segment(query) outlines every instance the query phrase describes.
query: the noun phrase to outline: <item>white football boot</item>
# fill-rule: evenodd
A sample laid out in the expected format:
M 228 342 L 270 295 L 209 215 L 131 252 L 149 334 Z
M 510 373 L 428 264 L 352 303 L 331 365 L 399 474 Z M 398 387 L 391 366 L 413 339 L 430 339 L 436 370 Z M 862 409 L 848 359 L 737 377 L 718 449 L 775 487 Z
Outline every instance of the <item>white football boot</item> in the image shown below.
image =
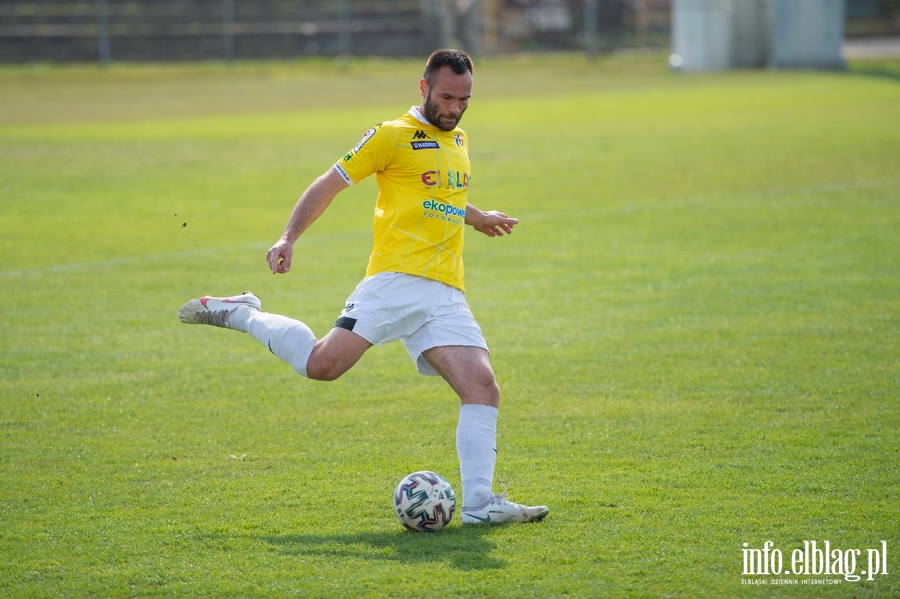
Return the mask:
M 231 328 L 228 322 L 228 318 L 236 309 L 246 306 L 259 311 L 261 307 L 261 300 L 251 292 L 245 292 L 236 296 L 221 298 L 207 296 L 187 302 L 179 311 L 178 315 L 180 322 L 188 324 L 204 324 L 226 328 Z
M 494 494 L 482 504 L 476 507 L 463 507 L 461 519 L 463 524 L 485 524 L 541 521 L 549 512 L 549 508 L 545 506 L 527 506 L 511 502 L 501 495 Z

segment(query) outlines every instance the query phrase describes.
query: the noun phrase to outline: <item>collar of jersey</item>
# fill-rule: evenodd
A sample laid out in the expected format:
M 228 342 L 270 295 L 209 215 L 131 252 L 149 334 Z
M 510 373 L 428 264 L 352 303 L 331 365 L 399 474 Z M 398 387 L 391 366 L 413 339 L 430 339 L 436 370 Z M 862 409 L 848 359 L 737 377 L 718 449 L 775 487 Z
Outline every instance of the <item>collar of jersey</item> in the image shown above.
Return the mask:
M 423 124 L 434 127 L 420 112 L 418 107 L 414 106 L 407 112 L 410 114 L 420 122 Z

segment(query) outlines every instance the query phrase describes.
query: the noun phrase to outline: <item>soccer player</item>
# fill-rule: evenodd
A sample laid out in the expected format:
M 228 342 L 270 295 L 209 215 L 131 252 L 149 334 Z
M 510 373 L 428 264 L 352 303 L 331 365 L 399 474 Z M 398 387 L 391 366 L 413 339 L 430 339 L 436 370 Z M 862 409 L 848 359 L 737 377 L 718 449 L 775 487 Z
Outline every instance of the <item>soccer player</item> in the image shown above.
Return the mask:
M 374 173 L 379 188 L 374 217 L 374 244 L 365 277 L 349 297 L 333 328 L 319 340 L 305 323 L 283 316 L 262 312 L 260 299 L 250 292 L 227 298 L 204 297 L 187 302 L 178 313 L 183 323 L 213 325 L 249 333 L 303 376 L 317 380 L 334 380 L 350 369 L 369 347 L 400 339 L 422 375 L 441 375 L 462 399 L 456 435 L 463 491 L 462 522 L 466 524 L 538 521 L 550 512 L 546 506 L 530 507 L 514 503 L 492 491 L 496 454 L 496 425 L 500 396 L 485 339 L 467 304 L 464 293 L 462 252 L 465 225 L 492 238 L 511 233 L 518 220 L 498 211 L 482 211 L 467 202 L 470 171 L 467 134 L 457 126 L 471 98 L 473 66 L 470 57 L 460 50 L 438 50 L 430 56 L 419 84 L 422 102 L 400 117 L 369 129 L 359 143 L 306 189 L 294 207 L 282 236 L 266 254 L 272 274 L 287 273 L 291 270 L 295 240 L 323 213 L 338 192 Z

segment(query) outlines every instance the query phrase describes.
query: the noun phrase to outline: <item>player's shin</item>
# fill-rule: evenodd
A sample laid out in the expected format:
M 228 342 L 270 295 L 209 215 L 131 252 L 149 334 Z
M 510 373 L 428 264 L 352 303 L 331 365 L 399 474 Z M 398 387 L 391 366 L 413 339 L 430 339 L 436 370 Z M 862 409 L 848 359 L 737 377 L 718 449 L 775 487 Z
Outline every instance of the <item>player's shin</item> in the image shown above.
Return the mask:
M 311 329 L 302 322 L 281 315 L 259 312 L 249 314 L 243 329 L 268 348 L 272 353 L 286 362 L 297 372 L 303 376 L 307 376 L 307 363 L 317 341 Z
M 461 405 L 457 430 L 457 448 L 460 466 L 463 496 L 463 506 L 472 506 L 481 504 L 491 495 L 496 456 L 496 426 L 498 410 L 492 406 L 473 404 Z

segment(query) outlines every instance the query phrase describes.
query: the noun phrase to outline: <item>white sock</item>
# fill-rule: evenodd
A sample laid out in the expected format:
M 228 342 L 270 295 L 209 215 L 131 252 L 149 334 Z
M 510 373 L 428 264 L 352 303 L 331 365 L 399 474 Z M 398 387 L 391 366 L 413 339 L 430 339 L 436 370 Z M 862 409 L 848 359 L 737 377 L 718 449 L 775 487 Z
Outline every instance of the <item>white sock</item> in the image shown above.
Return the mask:
M 461 406 L 456 436 L 458 457 L 459 457 L 463 496 L 463 507 L 474 507 L 483 504 L 492 492 L 492 484 L 496 459 L 496 426 L 498 409 L 489 405 L 467 404 Z
M 238 308 L 229 317 L 229 324 L 232 329 L 248 333 L 268 348 L 272 353 L 286 362 L 297 372 L 303 376 L 308 376 L 306 368 L 310 356 L 317 341 L 311 329 L 302 322 L 280 315 L 256 311 L 251 308 Z

